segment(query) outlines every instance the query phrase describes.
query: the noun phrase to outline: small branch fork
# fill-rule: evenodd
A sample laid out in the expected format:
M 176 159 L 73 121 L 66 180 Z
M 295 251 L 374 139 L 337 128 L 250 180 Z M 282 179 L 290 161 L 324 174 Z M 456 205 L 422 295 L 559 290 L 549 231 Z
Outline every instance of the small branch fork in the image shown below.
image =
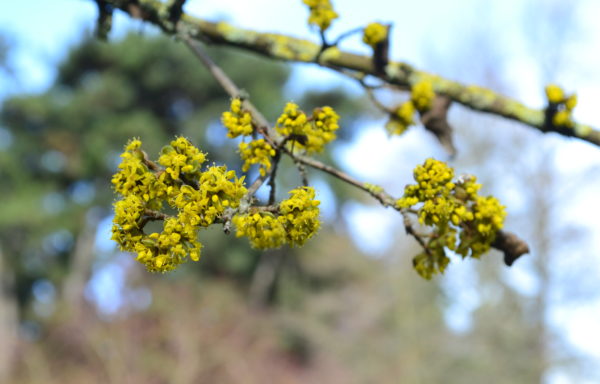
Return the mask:
M 307 184 L 304 168 L 306 166 L 317 169 L 368 193 L 385 207 L 391 207 L 399 212 L 403 217 L 404 225 L 406 233 L 412 236 L 423 248 L 426 253 L 431 254 L 425 239 L 427 235 L 416 232 L 413 226 L 410 215 L 417 212 L 407 209 L 401 209 L 396 204 L 396 199 L 380 188 L 374 188 L 368 184 L 358 181 L 342 171 L 329 165 L 323 163 L 311 157 L 293 153 L 286 145 L 287 138 L 278 139 L 268 121 L 248 99 L 244 97 L 243 106 L 251 115 L 259 133 L 263 135 L 266 141 L 277 151 L 272 168 L 268 174 L 259 178 L 251 185 L 238 210 L 231 210 L 223 216 L 225 233 L 229 233 L 232 217 L 238 211 L 251 210 L 275 212 L 277 208 L 272 206 L 275 200 L 275 179 L 278 165 L 282 152 L 290 157 L 298 166 L 305 185 Z M 243 94 L 228 75 L 210 58 L 199 44 L 192 39 L 188 35 L 182 34 L 180 38 L 209 71 L 226 92 L 233 98 L 239 97 Z M 528 251 L 527 245 L 514 234 L 505 232 L 499 231 L 498 240 L 492 245 L 505 253 L 505 260 L 509 266 L 520 256 Z M 250 208 L 249 204 L 253 196 L 267 178 L 269 178 L 270 192 L 269 201 L 267 207 L 254 207 Z M 512 260 L 509 264 L 508 260 Z

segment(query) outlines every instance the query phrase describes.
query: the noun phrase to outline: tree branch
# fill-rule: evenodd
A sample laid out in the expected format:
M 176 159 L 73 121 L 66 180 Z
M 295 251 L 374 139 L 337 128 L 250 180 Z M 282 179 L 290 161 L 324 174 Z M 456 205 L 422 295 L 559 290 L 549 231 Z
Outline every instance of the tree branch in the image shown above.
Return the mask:
M 398 211 L 403 217 L 406 232 L 415 238 L 427 254 L 431 254 L 429 248 L 421 236 L 413 228 L 410 219 L 411 210 L 399 208 L 396 203 L 397 199 L 388 194 L 383 188 L 367 183 L 360 182 L 342 171 L 308 156 L 296 155 L 286 147 L 286 138 L 277 139 L 270 124 L 262 114 L 248 99 L 243 99 L 243 105 L 251 115 L 253 120 L 261 127 L 260 132 L 264 136 L 266 141 L 276 149 L 279 157 L 281 152 L 287 154 L 298 166 L 303 178 L 303 185 L 307 184 L 305 172 L 300 165 L 306 165 L 329 174 L 368 193 L 377 200 L 385 207 L 391 207 Z M 201 47 L 186 34 L 181 34 L 180 37 L 209 71 L 226 92 L 232 97 L 240 97 L 241 91 L 233 81 L 205 52 Z M 515 235 L 507 232 L 498 231 L 497 240 L 491 245 L 505 253 L 505 263 L 510 266 L 519 256 L 529 251 L 527 244 Z M 224 229 L 225 233 L 229 233 L 232 215 L 236 212 L 250 209 L 249 204 L 252 197 L 268 177 L 271 177 L 272 184 L 271 192 L 274 196 L 274 181 L 276 166 L 269 175 L 259 177 L 248 190 L 248 192 L 237 210 L 232 210 L 223 215 Z M 272 206 L 273 202 L 270 195 L 268 210 Z
M 456 102 L 476 111 L 485 112 L 520 122 L 543 132 L 555 132 L 565 136 L 578 138 L 600 146 L 600 131 L 588 125 L 574 123 L 573 128 L 559 127 L 547 123 L 544 110 L 529 108 L 518 101 L 482 87 L 471 85 L 466 85 L 417 69 L 410 65 L 402 62 L 389 62 L 383 72 L 376 71 L 371 57 L 342 51 L 335 47 L 328 49 L 319 56 L 321 46 L 313 42 L 281 34 L 264 33 L 238 28 L 224 22 L 214 23 L 182 13 L 175 30 L 166 12 L 161 12 L 165 5 L 157 0 L 106 0 L 104 1 L 126 12 L 135 18 L 140 18 L 156 25 L 168 34 L 181 33 L 186 34 L 197 40 L 203 40 L 215 44 L 242 48 L 278 60 L 294 62 L 316 63 L 325 67 L 334 66 L 356 71 L 377 77 L 387 83 L 402 86 L 409 86 L 424 80 L 430 81 L 436 93 L 444 95 Z

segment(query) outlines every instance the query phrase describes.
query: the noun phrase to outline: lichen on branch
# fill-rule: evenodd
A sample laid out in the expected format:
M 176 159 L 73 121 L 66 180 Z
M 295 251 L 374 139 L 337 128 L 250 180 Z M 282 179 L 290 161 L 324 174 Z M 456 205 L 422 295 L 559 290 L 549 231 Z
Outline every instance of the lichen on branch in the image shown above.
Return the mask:
M 107 0 L 103 2 L 128 13 L 131 17 L 143 19 L 160 27 L 165 33 L 189 36 L 196 40 L 245 49 L 277 60 L 314 63 L 338 69 L 345 69 L 376 77 L 388 84 L 403 87 L 411 86 L 425 80 L 431 83 L 436 94 L 443 95 L 458 103 L 477 111 L 489 113 L 520 122 L 543 132 L 555 132 L 565 136 L 578 138 L 600 146 L 600 131 L 590 126 L 572 121 L 568 126 L 548 123 L 546 110 L 529 108 L 520 102 L 483 87 L 467 85 L 419 70 L 406 63 L 389 61 L 382 72 L 376 67 L 372 57 L 354 54 L 332 47 L 323 52 L 323 46 L 307 40 L 296 38 L 282 34 L 265 33 L 239 28 L 223 22 L 212 22 L 183 13 L 178 17 L 175 26 L 168 12 L 164 12 L 166 3 L 156 0 Z M 310 2 L 326 3 L 322 0 L 310 0 Z

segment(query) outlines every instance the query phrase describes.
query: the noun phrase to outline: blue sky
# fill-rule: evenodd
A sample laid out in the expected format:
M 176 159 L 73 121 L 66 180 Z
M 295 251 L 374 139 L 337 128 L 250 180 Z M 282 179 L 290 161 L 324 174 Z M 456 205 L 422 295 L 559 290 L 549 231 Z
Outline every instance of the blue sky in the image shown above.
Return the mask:
M 462 0 L 448 1 L 430 0 L 395 2 L 383 0 L 339 0 L 334 3 L 340 10 L 341 20 L 334 24 L 330 32 L 333 36 L 371 21 L 393 22 L 392 39 L 392 57 L 468 83 L 478 80 L 478 57 L 474 57 L 467 70 L 457 70 L 438 62 L 432 63 L 431 58 L 463 52 L 465 39 L 479 33 L 493 35 L 494 50 L 503 60 L 502 75 L 510 84 L 503 92 L 522 100 L 529 106 L 543 106 L 543 86 L 548 80 L 530 53 L 531 49 L 522 35 L 531 32 L 523 21 L 526 9 L 558 2 L 549 0 L 511 0 L 499 1 Z M 55 66 L 64 56 L 68 48 L 78 41 L 81 31 L 93 29 L 96 15 L 95 4 L 87 0 L 32 0 L 5 2 L 0 6 L 0 33 L 7 35 L 14 46 L 9 62 L 15 71 L 15 79 L 0 74 L 0 97 L 21 92 L 41 92 L 52 83 Z M 577 91 L 580 100 L 574 116 L 579 120 L 600 127 L 600 114 L 597 107 L 600 96 L 600 27 L 596 21 L 600 11 L 600 1 L 582 1 L 575 15 L 577 34 L 569 37 L 564 46 L 564 60 L 551 80 L 562 85 L 569 91 Z M 386 184 L 389 172 L 401 173 L 406 179 L 418 158 L 441 153 L 434 140 L 417 132 L 410 133 L 401 140 L 388 140 L 378 122 L 371 122 L 353 145 L 337 152 L 353 174 L 365 181 Z M 189 0 L 186 9 L 189 13 L 212 19 L 226 17 L 237 25 L 261 30 L 283 32 L 298 36 L 312 36 L 305 25 L 306 11 L 300 1 L 258 0 L 247 2 L 236 0 Z M 600 362 L 600 347 L 590 336 L 600 337 L 596 324 L 600 324 L 600 311 L 598 303 L 588 303 L 583 307 L 569 313 L 558 310 L 554 318 L 572 343 Z M 395 213 L 356 205 L 348 206 L 354 234 L 366 252 L 383 253 L 393 240 L 370 242 L 376 236 L 368 231 L 373 225 L 359 225 L 377 220 L 390 228 L 398 228 L 401 222 Z M 600 165 L 600 151 L 588 144 L 566 139 L 561 140 L 554 164 L 558 173 L 566 176 L 590 164 Z M 600 208 L 597 202 L 598 183 L 570 204 L 564 219 L 581 222 L 599 238 L 598 219 Z M 288 87 L 291 95 L 311 87 L 321 88 L 344 83 L 338 76 L 313 66 L 295 68 L 294 79 Z M 117 14 L 113 39 L 129 28 L 145 28 L 139 23 Z M 396 164 L 380 167 L 399 153 L 416 161 L 403 167 Z M 368 52 L 356 39 L 345 44 L 349 50 Z M 600 244 L 592 244 L 588 252 L 600 263 Z M 110 278 L 110 270 L 96 277 L 100 287 L 105 286 Z M 517 263 L 515 273 L 527 285 L 527 274 Z M 552 383 L 561 383 L 561 372 L 553 376 Z M 591 175 L 589 184 L 599 177 Z

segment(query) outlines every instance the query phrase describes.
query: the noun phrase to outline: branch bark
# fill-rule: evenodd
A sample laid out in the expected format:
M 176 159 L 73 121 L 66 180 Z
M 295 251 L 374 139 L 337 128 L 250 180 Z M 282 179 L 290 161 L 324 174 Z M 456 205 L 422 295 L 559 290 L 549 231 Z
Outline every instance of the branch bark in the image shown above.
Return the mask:
M 175 26 L 164 10 L 167 5 L 157 0 L 104 0 L 109 4 L 128 13 L 132 17 L 147 21 L 161 28 L 165 33 L 172 34 L 188 35 L 194 39 L 215 44 L 241 48 L 277 60 L 293 62 L 315 63 L 324 67 L 337 67 L 356 71 L 378 78 L 387 83 L 403 87 L 410 86 L 425 79 L 431 82 L 436 93 L 447 96 L 452 100 L 473 110 L 492 114 L 520 122 L 543 132 L 554 132 L 569 137 L 575 137 L 593 144 L 600 146 L 600 130 L 584 124 L 574 123 L 573 128 L 559 127 L 547 123 L 544 110 L 530 108 L 516 100 L 479 86 L 462 84 L 431 73 L 419 70 L 407 63 L 390 61 L 385 67 L 385 71 L 377 71 L 371 57 L 339 50 L 337 47 L 328 48 L 320 55 L 321 45 L 310 41 L 281 34 L 265 33 L 239 28 L 224 22 L 212 22 L 182 13 Z

